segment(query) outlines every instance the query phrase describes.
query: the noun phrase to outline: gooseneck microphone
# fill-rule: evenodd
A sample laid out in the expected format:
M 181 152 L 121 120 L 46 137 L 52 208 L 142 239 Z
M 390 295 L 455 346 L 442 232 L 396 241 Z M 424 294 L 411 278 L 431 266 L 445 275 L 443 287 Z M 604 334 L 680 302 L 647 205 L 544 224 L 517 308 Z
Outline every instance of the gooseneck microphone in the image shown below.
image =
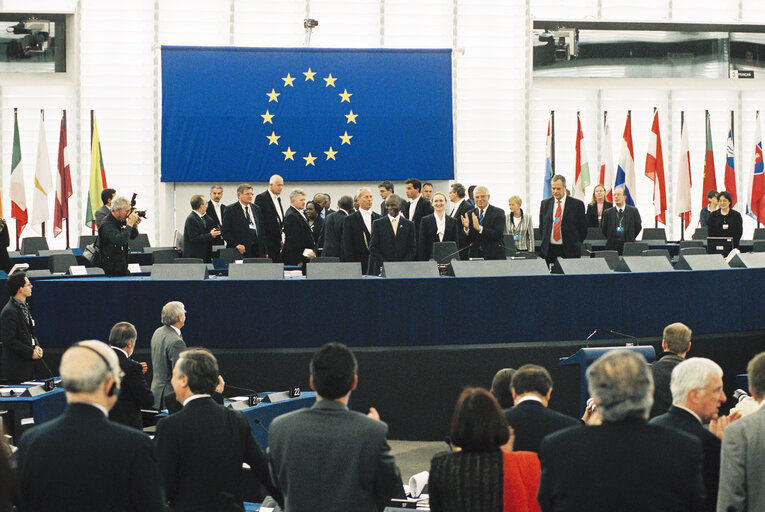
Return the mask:
M 635 340 L 635 346 L 639 346 L 639 342 L 638 338 L 634 336 L 609 329 L 608 332 L 615 335 L 620 336 L 624 338 L 627 338 Z

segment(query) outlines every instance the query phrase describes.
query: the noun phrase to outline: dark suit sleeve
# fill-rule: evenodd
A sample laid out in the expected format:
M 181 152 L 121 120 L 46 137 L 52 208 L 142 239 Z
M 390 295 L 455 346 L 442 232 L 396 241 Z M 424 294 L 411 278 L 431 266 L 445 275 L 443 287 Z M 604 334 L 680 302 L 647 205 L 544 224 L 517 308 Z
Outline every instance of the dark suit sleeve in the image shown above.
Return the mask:
M 166 511 L 164 493 L 162 486 L 162 482 L 158 468 L 157 459 L 151 442 L 147 437 L 141 444 L 140 449 L 133 453 L 131 468 L 131 482 L 130 499 L 132 503 L 131 509 L 149 512 L 161 512 Z
M 577 201 L 577 206 L 576 211 L 577 217 L 576 219 L 579 236 L 579 241 L 581 242 L 585 240 L 587 236 L 588 232 L 588 222 L 585 214 L 584 205 L 583 201 Z
M 228 246 L 234 247 L 238 244 L 233 227 L 234 227 L 234 220 L 233 216 L 238 208 L 228 207 L 222 214 L 221 235 Z
M 429 240 L 427 223 L 423 221 L 420 224 L 418 236 L 417 241 L 417 249 L 418 259 L 422 261 L 427 261 L 430 255 L 427 246 L 432 245 L 427 241 Z
M 370 254 L 370 261 L 377 261 L 381 263 L 383 259 L 379 248 L 380 242 L 380 223 L 373 221 L 371 234 L 369 246 Z
M 341 257 L 341 261 L 347 262 L 349 261 L 353 261 L 353 253 L 352 249 L 353 241 L 352 231 L 349 227 L 351 220 L 351 215 L 347 215 L 343 221 L 340 252 Z
M 635 235 L 636 239 L 642 230 L 642 226 L 640 214 L 638 209 L 636 207 L 634 210 L 635 233 Z
M 285 214 L 283 229 L 285 236 L 285 240 L 283 250 L 283 258 L 285 263 L 290 264 L 296 264 L 300 262 L 302 253 L 299 242 L 301 237 L 299 220 L 295 215 Z
M 246 436 L 245 447 L 245 451 L 243 461 L 249 465 L 252 471 L 267 490 L 268 494 L 272 497 L 283 507 L 283 497 L 281 492 L 275 485 L 271 477 L 268 464 L 268 460 L 257 443 L 253 435 L 248 421 L 245 416 L 237 411 L 237 417 L 244 435 Z
M 379 451 L 376 475 L 374 484 L 376 500 L 381 511 L 393 498 L 403 499 L 405 496 L 400 473 L 393 456 L 390 452 L 390 447 L 386 438 L 387 424 L 379 444 Z
M 258 257 L 261 255 L 268 257 L 268 251 L 265 240 L 266 240 L 266 235 L 262 209 L 257 205 L 253 204 L 251 207 L 252 212 L 257 231 L 257 253 Z
M 167 431 L 167 419 L 163 419 L 158 422 L 154 441 L 155 445 L 158 466 L 164 485 L 167 500 L 171 502 L 176 498 L 178 491 L 178 461 L 180 460 L 181 450 L 178 444 L 178 437 Z
M 601 230 L 604 236 L 608 238 L 610 230 L 612 229 L 611 225 L 612 223 L 611 221 L 612 217 L 610 214 L 610 210 L 604 210 L 602 215 Z
M 184 229 L 188 232 L 189 239 L 192 243 L 207 242 L 212 242 L 212 236 L 209 231 L 204 231 L 207 226 L 203 219 L 192 212 L 190 216 L 187 218 Z M 194 219 L 191 215 L 198 217 L 198 219 Z
M 143 374 L 141 365 L 135 361 L 129 360 L 127 362 L 125 376 L 122 382 L 122 386 L 129 388 L 131 393 L 139 402 L 141 408 L 148 409 L 153 406 L 154 398 L 150 388 L 147 383 Z
M 23 339 L 23 333 L 24 329 L 22 317 L 22 313 L 15 308 L 5 308 L 0 317 L 0 338 L 3 342 L 5 350 L 9 350 L 22 358 L 33 360 L 34 348 L 28 340 Z
M 413 223 L 409 232 L 407 243 L 407 249 L 406 254 L 403 261 L 413 261 L 417 259 L 417 250 L 416 235 L 415 233 L 416 229 Z

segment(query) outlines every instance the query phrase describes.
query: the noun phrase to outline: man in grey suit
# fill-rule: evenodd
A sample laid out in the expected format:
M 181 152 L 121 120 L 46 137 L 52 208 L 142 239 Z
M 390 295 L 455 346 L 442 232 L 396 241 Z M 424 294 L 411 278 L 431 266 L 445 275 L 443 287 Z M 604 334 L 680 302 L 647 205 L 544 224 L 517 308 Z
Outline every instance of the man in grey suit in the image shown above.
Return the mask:
M 347 346 L 337 343 L 323 345 L 313 356 L 310 365 L 310 386 L 317 394 L 317 401 L 311 408 L 292 412 L 276 418 L 271 424 L 269 438 L 271 473 L 275 484 L 284 494 L 285 512 L 298 512 L 322 510 L 352 510 L 356 512 L 375 512 L 384 508 L 392 498 L 404 498 L 404 493 L 400 474 L 387 442 L 387 425 L 380 421 L 377 411 L 372 407 L 367 415 L 350 411 L 347 405 L 351 393 L 358 385 L 356 358 Z
M 717 511 L 727 512 L 732 511 L 761 511 L 765 509 L 765 459 L 762 455 L 765 451 L 765 410 L 762 406 L 765 395 L 765 351 L 754 357 L 747 366 L 750 394 L 760 406 L 755 412 L 731 424 L 725 429 L 722 441 L 722 447 Z
M 97 210 L 94 214 L 97 229 L 100 229 L 103 222 L 111 213 L 111 205 L 112 201 L 116 194 L 116 190 L 111 188 L 107 188 L 101 191 L 101 197 L 103 206 Z
M 162 308 L 161 319 L 163 326 L 156 329 L 151 338 L 152 373 L 153 372 L 151 387 L 154 398 L 154 408 L 159 409 L 165 408 L 164 401 L 164 396 L 172 391 L 171 380 L 173 368 L 181 352 L 186 349 L 181 333 L 181 329 L 185 323 L 186 313 L 184 305 L 180 302 L 174 301 L 168 303 Z

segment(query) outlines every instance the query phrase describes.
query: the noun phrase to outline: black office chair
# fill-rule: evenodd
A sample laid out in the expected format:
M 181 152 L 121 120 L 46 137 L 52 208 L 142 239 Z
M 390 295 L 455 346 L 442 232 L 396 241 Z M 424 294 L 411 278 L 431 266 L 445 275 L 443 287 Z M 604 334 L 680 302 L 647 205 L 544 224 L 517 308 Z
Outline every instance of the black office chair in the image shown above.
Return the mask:
M 625 242 L 623 249 L 623 256 L 642 256 L 643 252 L 649 249 L 648 243 L 644 242 Z
M 48 250 L 49 248 L 47 241 L 45 237 L 27 237 L 21 239 L 21 253 L 25 255 L 37 255 L 39 250 Z
M 708 237 L 708 228 L 696 228 L 696 229 L 692 236 L 692 240 L 706 240 Z
M 135 239 L 132 239 L 128 241 L 130 252 L 145 252 L 144 247 L 150 247 L 150 243 L 147 234 L 139 233 Z
M 98 237 L 97 235 L 80 235 L 79 238 L 78 242 L 78 246 L 80 249 L 84 249 L 87 245 L 94 243 Z
M 593 252 L 593 257 L 598 258 L 602 258 L 606 260 L 606 262 L 611 270 L 615 269 L 619 261 L 619 256 L 618 251 L 614 250 L 601 250 Z
M 682 256 L 694 255 L 707 254 L 707 250 L 702 246 L 691 246 L 687 247 L 680 247 L 679 254 Z
M 585 240 L 606 240 L 605 236 L 602 232 L 601 228 L 597 227 L 588 227 L 588 232 Z
M 164 249 L 160 250 L 152 251 L 152 265 L 160 263 L 174 263 L 177 258 L 178 260 L 178 252 L 173 249 Z
M 432 247 L 431 255 L 431 259 L 435 260 L 439 264 L 448 264 L 450 260 L 460 259 L 460 255 L 458 252 L 458 247 L 456 242 L 452 241 L 447 241 L 445 242 L 435 242 Z
M 680 249 L 684 248 L 699 247 L 704 247 L 704 243 L 703 240 L 683 240 L 679 242 L 679 244 Z
M 752 252 L 765 252 L 765 240 L 754 240 L 753 243 Z
M 664 228 L 643 228 L 642 241 L 650 241 L 666 243 L 666 232 Z
M 49 256 L 49 268 L 52 273 L 66 273 L 69 269 L 69 267 L 79 265 L 79 264 L 76 258 L 73 254 L 54 254 Z
M 231 264 L 238 259 L 242 259 L 242 256 L 237 249 L 232 247 L 233 248 L 229 248 L 221 249 L 219 253 L 219 258 L 223 259 L 227 264 Z
M 753 240 L 765 240 L 765 228 L 755 228 L 753 236 Z
M 668 249 L 647 249 L 649 250 L 644 250 L 642 253 L 643 256 L 664 256 L 670 261 L 671 261 L 671 257 Z

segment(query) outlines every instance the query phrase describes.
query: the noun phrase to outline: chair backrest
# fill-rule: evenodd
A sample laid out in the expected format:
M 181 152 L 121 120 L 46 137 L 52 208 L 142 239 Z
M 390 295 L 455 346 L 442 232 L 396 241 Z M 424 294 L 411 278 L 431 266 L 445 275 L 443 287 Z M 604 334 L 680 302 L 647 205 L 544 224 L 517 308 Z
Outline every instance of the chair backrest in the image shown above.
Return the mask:
M 692 236 L 692 240 L 705 240 L 708 236 L 708 228 L 697 228 Z
M 666 242 L 666 232 L 664 228 L 644 228 L 642 234 L 642 240 L 652 240 L 652 241 L 656 240 Z
M 105 275 L 103 268 L 97 267 L 88 267 L 86 270 L 88 275 Z
M 152 265 L 159 263 L 173 263 L 178 257 L 178 252 L 173 249 L 163 249 L 163 250 L 152 251 Z
M 643 252 L 649 249 L 647 242 L 625 242 L 623 249 L 623 256 L 642 256 Z
M 588 227 L 588 232 L 586 238 L 588 240 L 605 240 L 606 238 L 602 232 L 601 228 L 597 227 Z
M 130 239 L 128 243 L 131 252 L 144 252 L 144 247 L 151 247 L 147 234 L 139 233 L 135 239 Z
M 172 263 L 173 263 L 179 264 L 177 263 L 184 264 L 193 264 L 204 263 L 204 260 L 201 258 L 177 258 L 172 261 Z
M 682 248 L 697 247 L 704 247 L 704 243 L 703 240 L 683 240 L 679 242 L 679 246 L 682 250 Z
M 76 257 L 72 254 L 54 254 L 49 256 L 49 268 L 52 273 L 66 273 L 70 266 L 75 266 L 79 264 Z
M 233 248 L 227 248 L 220 250 L 219 258 L 223 259 L 228 265 L 238 259 L 242 259 L 242 256 L 237 249 L 232 247 Z
M 642 253 L 643 256 L 664 256 L 669 260 L 671 261 L 671 257 L 668 249 L 647 249 L 649 250 L 644 250 Z
M 273 261 L 269 258 L 260 258 L 254 257 L 252 258 L 245 258 L 242 260 L 244 264 L 255 263 L 272 263 Z
M 340 258 L 335 256 L 320 256 L 314 258 L 310 260 L 310 263 L 338 263 L 340 262 Z
M 615 269 L 619 261 L 619 256 L 618 251 L 614 250 L 602 250 L 593 252 L 593 257 L 604 258 L 610 269 Z
M 706 250 L 703 245 L 699 246 L 680 247 L 679 252 L 680 256 L 696 255 L 703 254 L 707 254 L 707 250 Z
M 517 252 L 515 244 L 514 235 L 510 234 L 504 234 L 503 237 L 504 244 L 506 256 L 513 256 Z M 456 251 L 456 246 L 455 249 Z
M 47 241 L 45 237 L 27 237 L 21 239 L 21 253 L 25 255 L 37 255 L 39 250 L 48 250 L 49 248 Z
M 752 252 L 765 252 L 765 240 L 755 240 L 754 242 L 753 240 L 753 245 Z
M 450 261 L 456 259 L 460 259 L 460 254 L 457 253 L 458 249 L 457 243 L 453 241 L 448 241 L 444 242 L 437 242 L 433 243 L 431 254 L 431 258 L 435 260 L 439 264 L 446 264 Z
M 87 245 L 94 243 L 98 237 L 96 236 L 98 235 L 80 235 L 79 238 L 78 242 L 78 246 L 80 249 L 84 249 Z
M 755 228 L 753 236 L 753 240 L 765 240 L 765 228 Z

